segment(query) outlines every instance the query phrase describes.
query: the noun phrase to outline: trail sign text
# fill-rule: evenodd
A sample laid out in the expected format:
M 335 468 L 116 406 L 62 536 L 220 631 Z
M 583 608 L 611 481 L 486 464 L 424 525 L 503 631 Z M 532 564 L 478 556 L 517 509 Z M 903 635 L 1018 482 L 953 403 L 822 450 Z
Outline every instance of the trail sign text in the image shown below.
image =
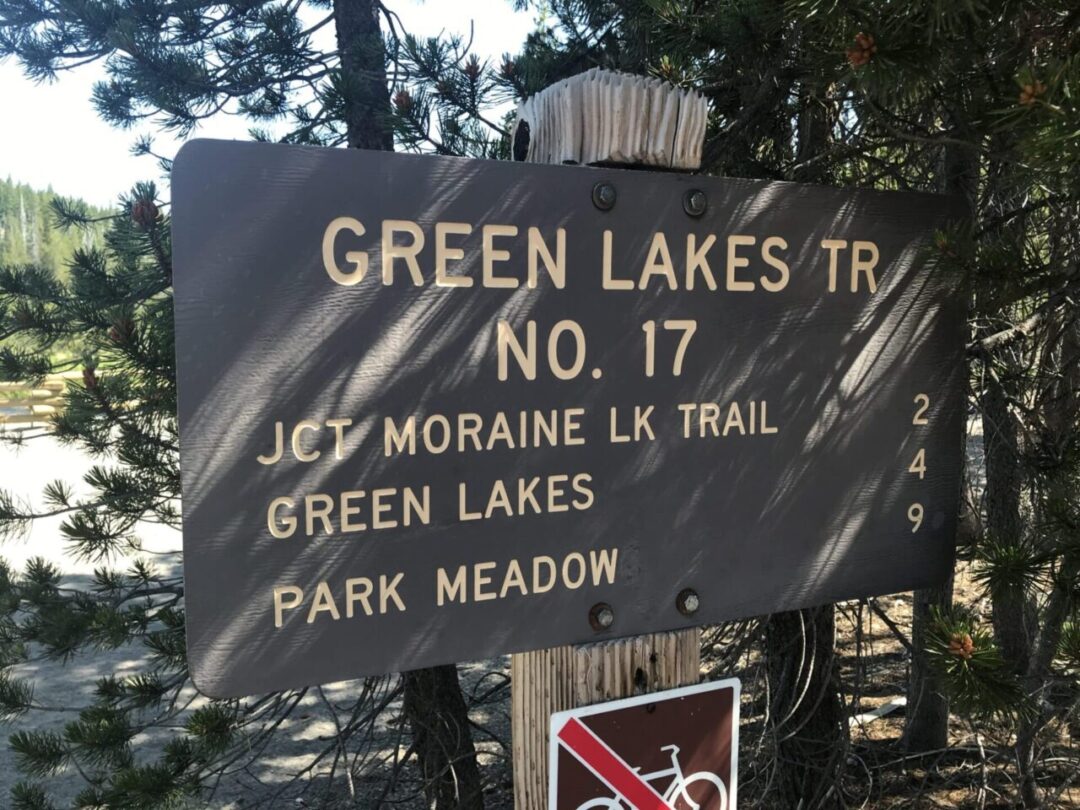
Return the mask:
M 934 234 L 950 220 L 949 198 L 664 174 L 195 140 L 177 157 L 173 175 L 175 297 L 189 658 L 196 683 L 211 696 L 232 696 L 597 638 L 594 606 L 610 606 L 608 636 L 654 631 L 929 585 L 945 576 L 951 565 L 960 468 L 963 316 L 955 278 L 937 267 Z M 612 187 L 614 207 L 593 204 L 597 183 Z M 690 190 L 708 198 L 703 215 L 683 204 Z

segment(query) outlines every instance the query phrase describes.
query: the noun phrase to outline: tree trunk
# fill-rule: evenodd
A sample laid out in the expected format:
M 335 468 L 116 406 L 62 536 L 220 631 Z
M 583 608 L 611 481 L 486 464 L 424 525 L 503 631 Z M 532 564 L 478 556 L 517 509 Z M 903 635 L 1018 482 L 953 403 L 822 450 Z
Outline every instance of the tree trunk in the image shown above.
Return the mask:
M 912 638 L 913 650 L 907 694 L 906 718 L 902 742 L 906 750 L 916 752 L 932 751 L 946 747 L 948 739 L 949 703 L 942 684 L 929 663 L 925 648 L 934 607 L 947 610 L 952 604 L 953 580 L 952 576 L 941 587 L 918 590 L 913 593 Z M 973 148 L 950 144 L 944 150 L 940 189 L 945 193 L 961 195 L 965 202 L 965 215 L 970 223 L 975 218 L 978 176 L 978 156 Z M 962 515 L 957 527 L 959 533 L 976 520 L 975 515 Z M 966 437 L 967 427 L 965 423 L 963 448 L 966 459 Z
M 1041 628 L 1024 682 L 1025 689 L 1035 702 L 1036 708 L 1032 716 L 1023 720 L 1018 731 L 1016 748 L 1022 805 L 1027 810 L 1040 810 L 1045 807 L 1042 792 L 1037 783 L 1035 758 L 1037 737 L 1051 716 L 1049 704 L 1041 697 L 1051 675 L 1051 665 L 1061 639 L 1062 629 L 1069 615 L 1074 598 L 1075 583 L 1080 575 L 1080 561 L 1071 558 L 1063 564 L 1044 610 Z
M 1063 626 L 1075 608 L 1076 584 L 1080 577 L 1080 558 L 1066 551 L 1041 617 L 1024 678 L 1025 690 L 1035 703 L 1036 709 L 1032 715 L 1022 719 L 1017 737 L 1016 753 L 1020 779 L 1020 793 L 1024 809 L 1035 810 L 1045 807 L 1042 792 L 1036 781 L 1036 745 L 1038 735 L 1052 716 L 1055 707 L 1044 696 L 1053 674 L 1051 668 L 1060 643 Z M 1061 331 L 1050 329 L 1046 339 L 1051 346 L 1055 341 L 1055 335 L 1060 335 L 1060 358 L 1056 383 L 1044 407 L 1044 420 L 1049 433 L 1046 441 L 1063 448 L 1069 437 L 1075 434 L 1077 414 L 1080 409 L 1080 322 L 1069 320 L 1059 326 Z M 1065 502 L 1075 496 L 1070 467 L 1066 462 L 1050 475 L 1047 483 L 1050 501 Z M 1053 526 L 1053 517 L 1045 522 Z
M 403 673 L 404 693 L 404 711 L 412 729 L 413 741 L 421 769 L 425 794 L 428 806 L 437 810 L 482 810 L 483 802 L 481 782 L 465 704 L 459 684 L 456 666 L 448 665 Z
M 829 179 L 829 165 L 822 157 L 835 123 L 835 109 L 825 101 L 826 88 L 814 89 L 804 86 L 800 91 L 800 111 L 796 124 L 797 134 L 795 152 L 795 165 L 792 178 L 797 182 L 814 183 L 827 183 Z
M 986 487 L 985 491 L 986 531 L 989 540 L 1010 544 L 1023 540 L 1021 505 L 1022 478 L 1020 425 L 1008 401 L 1016 385 L 1010 380 L 1017 375 L 1009 365 L 1014 362 L 1008 352 L 984 361 L 991 373 L 983 374 L 986 380 L 981 405 L 984 440 Z M 1036 608 L 1030 595 L 1021 587 L 1004 586 L 991 590 L 992 620 L 996 639 L 1005 660 L 1015 673 L 1022 676 L 1028 669 L 1037 621 Z M 990 162 L 986 172 L 986 198 L 988 210 L 1008 210 L 1019 202 L 1002 197 L 1007 193 L 1001 187 L 1002 169 L 1000 163 Z M 992 285 L 988 282 L 980 284 L 980 316 L 1001 314 L 992 298 Z M 997 227 L 998 236 L 1023 241 L 1022 218 Z M 992 145 L 994 153 L 1006 155 L 1013 148 L 1009 136 L 999 135 Z M 995 323 L 985 329 L 986 334 L 998 328 Z
M 403 673 L 404 712 L 410 724 L 414 747 L 424 779 L 424 788 L 429 807 L 435 810 L 483 810 L 482 789 L 465 701 L 462 696 L 455 664 Z M 348 147 L 393 151 L 393 136 L 385 52 L 377 2 L 373 0 L 334 0 L 336 36 L 341 60 L 340 90 L 343 97 Z
M 912 642 L 913 650 L 907 696 L 906 717 L 902 741 L 904 748 L 912 752 L 926 752 L 946 748 L 948 741 L 949 702 L 939 679 L 929 664 L 925 650 L 934 607 L 948 607 L 952 602 L 953 582 L 952 577 L 940 588 L 921 589 L 913 593 Z
M 769 711 L 775 743 L 776 767 L 773 792 L 778 806 L 803 810 L 821 810 L 844 807 L 838 777 L 845 759 L 848 739 L 846 718 L 840 698 L 834 651 L 835 633 L 834 605 L 777 614 L 769 618 L 765 633 L 770 702 Z
M 841 700 L 835 658 L 835 613 L 833 605 L 771 615 L 765 629 L 765 637 L 772 731 L 776 743 L 774 793 L 780 807 L 808 810 L 843 807 L 839 779 L 848 744 L 848 725 Z M 797 137 L 795 147 L 796 164 L 793 176 L 796 181 L 826 183 L 831 179 L 827 164 L 819 158 L 827 151 L 835 110 L 823 81 L 806 81 L 799 88 L 799 112 L 795 126 Z
M 341 62 L 341 73 L 339 85 L 344 101 L 347 141 L 348 147 L 387 151 L 393 151 L 393 134 L 389 92 L 386 74 L 386 57 L 379 16 L 378 3 L 373 0 L 334 0 L 335 27 Z
M 1021 473 L 1020 464 L 1019 429 L 1008 403 L 1007 393 L 1003 384 L 996 379 L 988 378 L 982 400 L 982 410 L 986 480 L 985 496 L 988 538 L 997 542 L 1014 543 L 1020 541 L 1022 532 L 1020 511 Z M 1032 630 L 1028 595 L 1018 588 L 1002 587 L 991 590 L 992 622 L 996 638 L 1006 662 L 1018 673 L 1026 672 L 1031 652 Z

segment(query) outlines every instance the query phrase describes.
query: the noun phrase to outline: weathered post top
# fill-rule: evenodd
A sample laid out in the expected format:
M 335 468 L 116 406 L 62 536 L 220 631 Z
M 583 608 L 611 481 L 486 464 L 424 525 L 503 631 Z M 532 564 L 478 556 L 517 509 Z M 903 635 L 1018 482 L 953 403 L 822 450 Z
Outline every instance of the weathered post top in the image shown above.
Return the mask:
M 693 90 L 684 90 L 662 80 L 595 68 L 554 84 L 526 100 L 519 106 L 513 134 L 514 160 L 541 163 L 638 165 L 691 171 L 699 169 L 709 105 L 703 95 Z

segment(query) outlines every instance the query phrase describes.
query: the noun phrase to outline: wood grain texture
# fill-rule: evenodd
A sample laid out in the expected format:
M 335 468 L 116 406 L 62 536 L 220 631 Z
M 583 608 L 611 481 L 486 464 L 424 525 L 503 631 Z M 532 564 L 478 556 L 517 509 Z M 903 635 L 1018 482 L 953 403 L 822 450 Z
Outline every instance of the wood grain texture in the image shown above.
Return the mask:
M 515 806 L 517 810 L 546 810 L 548 803 L 548 737 L 550 717 L 555 712 L 606 701 L 693 684 L 699 681 L 700 659 L 700 630 L 692 629 L 652 634 L 577 646 L 564 646 L 514 655 L 511 660 L 513 749 Z

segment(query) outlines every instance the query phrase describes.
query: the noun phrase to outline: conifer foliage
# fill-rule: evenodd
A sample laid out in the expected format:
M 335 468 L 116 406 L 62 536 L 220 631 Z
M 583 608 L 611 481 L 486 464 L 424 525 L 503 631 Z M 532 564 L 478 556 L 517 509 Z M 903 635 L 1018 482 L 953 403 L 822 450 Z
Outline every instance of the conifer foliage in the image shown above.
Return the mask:
M 0 276 L 0 365 L 4 379 L 36 381 L 54 370 L 51 348 L 75 338 L 82 357 L 63 365 L 78 364 L 83 374 L 67 388 L 67 407 L 48 429 L 62 441 L 82 445 L 101 459 L 86 476 L 90 494 L 77 498 L 62 477 L 48 486 L 38 511 L 4 493 L 0 498 L 0 528 L 9 538 L 41 515 L 64 515 L 61 530 L 71 556 L 98 563 L 91 587 L 74 590 L 63 585 L 60 570 L 37 558 L 22 571 L 1 570 L 0 589 L 3 611 L 0 657 L 6 666 L 23 661 L 31 654 L 65 661 L 88 649 L 114 648 L 140 639 L 150 653 L 148 670 L 131 677 L 106 676 L 98 682 L 95 701 L 59 732 L 19 731 L 10 738 L 22 770 L 32 780 L 18 784 L 11 799 L 20 807 L 48 807 L 47 778 L 74 767 L 87 777 L 78 806 L 163 806 L 198 782 L 197 771 L 228 742 L 233 726 L 226 705 L 210 705 L 190 717 L 191 735 L 169 747 L 161 763 L 137 764 L 131 740 L 145 725 L 163 721 L 185 681 L 181 576 L 161 571 L 138 552 L 135 530 L 140 521 L 150 520 L 176 526 L 179 472 L 177 467 L 169 230 L 153 185 L 147 183 L 122 200 L 103 247 L 75 251 L 65 282 L 39 267 L 5 268 Z M 5 674 L 0 679 L 0 706 L 9 720 L 38 707 L 31 684 Z M 134 562 L 124 571 L 109 564 L 120 552 L 134 554 Z M 72 223 L 79 220 L 61 204 L 54 211 Z M 15 349 L 8 338 L 20 337 Z
M 59 733 L 20 732 L 12 739 L 28 782 L 19 785 L 12 799 L 24 807 L 50 807 L 48 777 L 74 771 L 87 784 L 78 806 L 160 807 L 211 791 L 223 776 L 259 759 L 281 723 L 300 704 L 304 691 L 269 695 L 246 701 L 207 702 L 192 713 L 184 649 L 182 580 L 177 571 L 137 561 L 130 570 L 112 570 L 119 554 L 141 561 L 135 529 L 142 520 L 177 526 L 179 492 L 171 299 L 171 263 L 166 203 L 150 185 L 137 187 L 123 202 L 103 248 L 77 251 L 67 281 L 33 263 L 0 270 L 0 377 L 33 382 L 54 371 L 77 368 L 63 413 L 48 428 L 16 437 L 25 442 L 47 432 L 100 458 L 84 480 L 92 495 L 77 499 L 63 480 L 49 486 L 39 508 L 0 493 L 0 527 L 10 536 L 44 515 L 64 515 L 62 531 L 72 555 L 100 565 L 89 588 L 71 589 L 51 566 L 36 560 L 24 572 L 3 571 L 3 660 L 10 665 L 41 654 L 66 661 L 84 650 L 141 642 L 152 654 L 147 671 L 99 683 L 97 700 Z M 108 77 L 94 88 L 94 101 L 102 118 L 122 128 L 145 123 L 186 134 L 202 119 L 224 110 L 253 121 L 252 137 L 313 145 L 392 149 L 395 130 L 404 145 L 417 143 L 419 131 L 437 132 L 446 150 L 491 153 L 490 144 L 460 121 L 480 110 L 446 91 L 450 83 L 466 95 L 482 73 L 459 40 L 419 42 L 379 2 L 139 2 L 55 4 L 38 0 L 1 0 L 0 57 L 14 56 L 32 78 L 49 79 L 89 61 L 101 60 Z M 354 803 L 359 801 L 354 777 L 384 764 L 366 755 L 380 714 L 403 695 L 424 793 L 435 808 L 480 807 L 481 797 L 469 719 L 454 667 L 441 667 L 391 679 L 364 680 L 343 712 L 319 695 L 335 719 L 337 732 L 314 762 L 331 761 L 328 794 L 334 794 L 336 773 Z M 445 80 L 430 120 L 394 114 L 387 77 L 387 48 L 392 49 L 398 91 L 427 97 L 420 85 L 437 69 Z M 0 690 L 7 718 L 46 708 L 34 702 L 32 685 L 5 675 Z M 131 740 L 144 729 L 174 727 L 162 758 L 148 762 L 136 756 Z M 87 216 L 59 203 L 54 213 L 71 227 L 85 226 Z M 390 795 L 401 769 L 397 763 L 385 767 L 381 800 Z M 78 343 L 78 357 L 65 360 L 54 350 L 64 339 Z M 152 138 L 139 137 L 137 151 L 152 154 Z
M 108 212 L 90 206 L 79 200 L 64 200 L 50 190 L 38 191 L 25 184 L 8 180 L 0 181 L 0 266 L 24 265 L 32 263 L 61 275 L 65 273 L 67 260 L 76 248 L 87 248 L 102 245 L 106 224 L 103 219 Z M 85 227 L 75 230 L 66 230 L 53 227 L 52 204 L 59 205 L 83 222 Z

